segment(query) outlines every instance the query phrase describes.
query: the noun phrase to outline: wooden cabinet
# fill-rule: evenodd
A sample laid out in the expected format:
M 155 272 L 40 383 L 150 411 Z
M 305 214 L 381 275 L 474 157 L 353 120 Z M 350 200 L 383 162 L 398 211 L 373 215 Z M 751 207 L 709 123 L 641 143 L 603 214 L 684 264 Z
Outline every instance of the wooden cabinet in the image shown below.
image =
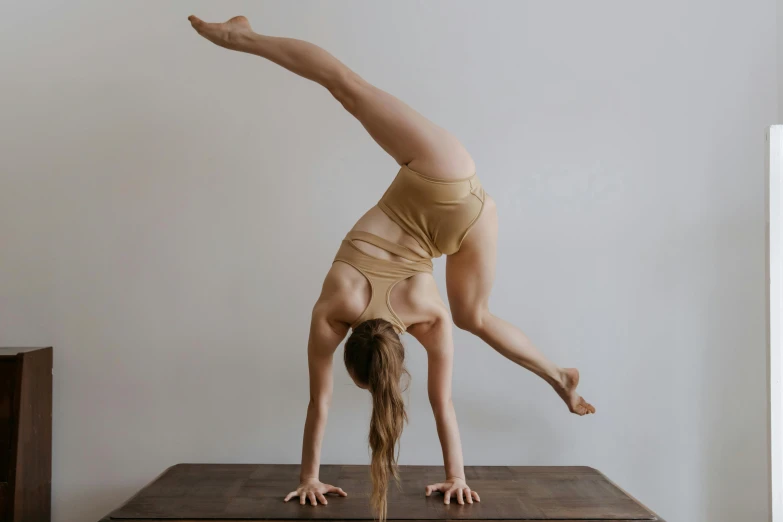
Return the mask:
M 52 436 L 52 376 L 53 348 L 0 348 L 0 522 L 46 522 L 51 520 L 51 458 Z

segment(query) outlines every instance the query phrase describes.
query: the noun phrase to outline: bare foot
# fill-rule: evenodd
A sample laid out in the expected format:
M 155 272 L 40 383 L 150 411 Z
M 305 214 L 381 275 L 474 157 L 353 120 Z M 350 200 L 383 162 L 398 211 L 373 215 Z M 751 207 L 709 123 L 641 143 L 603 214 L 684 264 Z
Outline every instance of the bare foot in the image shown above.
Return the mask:
M 567 368 L 562 370 L 562 386 L 555 386 L 555 390 L 565 402 L 571 412 L 581 416 L 595 413 L 595 408 L 584 400 L 576 391 L 579 381 L 579 373 L 577 369 L 573 368 Z
M 248 37 L 254 33 L 247 18 L 243 16 L 236 16 L 223 23 L 207 23 L 192 14 L 188 19 L 191 23 L 194 29 L 202 36 L 208 40 L 222 47 L 234 50 L 242 50 L 244 44 L 248 41 Z

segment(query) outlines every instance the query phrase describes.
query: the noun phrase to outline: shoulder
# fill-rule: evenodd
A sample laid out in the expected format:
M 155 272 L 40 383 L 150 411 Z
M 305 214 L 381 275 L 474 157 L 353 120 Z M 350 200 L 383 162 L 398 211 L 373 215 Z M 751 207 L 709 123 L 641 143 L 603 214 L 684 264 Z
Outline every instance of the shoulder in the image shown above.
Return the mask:
M 444 335 L 450 335 L 452 325 L 449 310 L 440 295 L 433 277 L 428 273 L 421 276 L 416 276 L 412 281 L 405 298 L 408 302 L 416 320 L 409 322 L 408 332 L 419 341 L 428 349 L 433 343 L 437 344 Z
M 415 316 L 419 319 L 416 323 L 422 322 L 429 323 L 440 322 L 450 319 L 448 309 L 440 295 L 435 281 L 432 275 L 427 273 L 414 276 L 407 281 L 406 291 L 402 298 L 409 309 L 413 311 Z
M 331 323 L 337 322 L 350 324 L 361 315 L 370 299 L 370 287 L 365 277 L 354 268 L 342 262 L 337 262 L 332 265 L 324 280 L 320 295 L 313 308 L 313 318 L 327 321 Z
M 429 303 L 432 301 L 441 301 L 437 286 L 432 273 L 419 273 L 405 280 L 404 283 L 405 287 L 404 298 L 408 303 Z

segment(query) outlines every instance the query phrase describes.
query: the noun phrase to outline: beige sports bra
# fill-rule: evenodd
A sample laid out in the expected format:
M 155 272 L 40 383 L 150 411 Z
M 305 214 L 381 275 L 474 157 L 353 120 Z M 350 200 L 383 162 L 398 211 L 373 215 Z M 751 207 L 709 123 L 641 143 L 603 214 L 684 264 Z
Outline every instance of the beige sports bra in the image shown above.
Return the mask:
M 366 277 L 371 287 L 370 302 L 360 316 L 351 326 L 352 329 L 368 319 L 384 319 L 391 323 L 400 334 L 408 328 L 392 309 L 390 302 L 391 291 L 397 283 L 420 273 L 432 273 L 432 260 L 420 256 L 408 248 L 367 232 L 359 231 L 351 231 L 342 242 L 334 261 L 342 262 L 352 266 Z M 355 241 L 363 241 L 409 261 L 381 259 L 370 255 L 356 246 Z

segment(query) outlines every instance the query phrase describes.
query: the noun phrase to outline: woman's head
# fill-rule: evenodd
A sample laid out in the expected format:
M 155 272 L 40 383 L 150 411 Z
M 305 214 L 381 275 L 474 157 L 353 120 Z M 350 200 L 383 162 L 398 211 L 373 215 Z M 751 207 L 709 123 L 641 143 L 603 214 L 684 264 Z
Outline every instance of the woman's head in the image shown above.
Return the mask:
M 407 377 L 408 373 L 404 366 L 404 348 L 391 323 L 381 319 L 373 319 L 359 324 L 345 343 L 344 358 L 347 371 L 357 385 L 371 392 L 373 404 L 369 436 L 369 444 L 372 452 L 371 469 L 373 488 L 371 503 L 381 521 L 385 520 L 387 508 L 386 501 L 386 494 L 391 476 L 398 480 L 396 467 L 397 463 L 396 447 L 401 435 L 404 424 L 407 420 L 402 393 L 403 389 L 401 382 L 403 376 Z

